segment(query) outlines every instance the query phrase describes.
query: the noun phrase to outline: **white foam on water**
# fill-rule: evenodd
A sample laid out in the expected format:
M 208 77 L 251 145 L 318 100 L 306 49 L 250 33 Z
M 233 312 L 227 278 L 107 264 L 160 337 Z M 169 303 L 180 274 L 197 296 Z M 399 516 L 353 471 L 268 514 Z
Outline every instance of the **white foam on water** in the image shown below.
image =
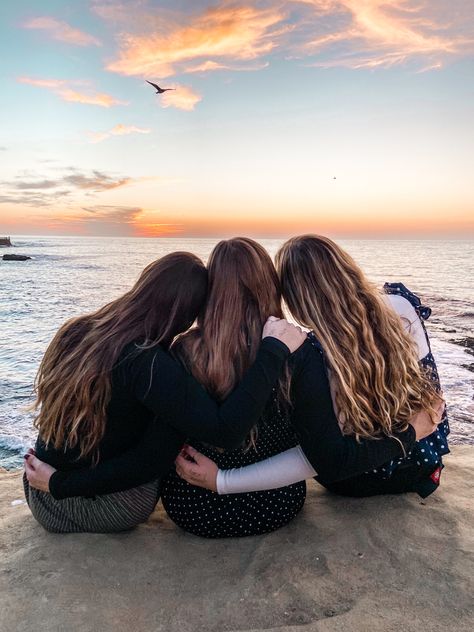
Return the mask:
M 2 335 L 0 346 L 0 464 L 21 463 L 21 453 L 33 443 L 36 433 L 32 425 L 33 415 L 24 410 L 31 401 L 33 381 L 41 358 L 54 333 L 69 318 L 95 309 L 129 289 L 145 266 L 159 257 L 176 250 L 192 251 L 206 261 L 218 239 L 173 238 L 163 239 L 50 237 L 13 236 L 14 252 L 34 257 L 26 266 L 19 262 L 0 262 L 0 328 Z M 474 363 L 474 358 L 461 347 L 449 343 L 449 339 L 474 335 L 474 241 L 429 241 L 345 240 L 340 242 L 364 269 L 371 280 L 381 287 L 385 281 L 401 281 L 433 308 L 433 314 L 427 324 L 433 343 L 433 348 L 449 409 L 452 442 L 474 443 L 473 374 L 461 365 Z M 261 239 L 262 243 L 273 256 L 283 240 Z

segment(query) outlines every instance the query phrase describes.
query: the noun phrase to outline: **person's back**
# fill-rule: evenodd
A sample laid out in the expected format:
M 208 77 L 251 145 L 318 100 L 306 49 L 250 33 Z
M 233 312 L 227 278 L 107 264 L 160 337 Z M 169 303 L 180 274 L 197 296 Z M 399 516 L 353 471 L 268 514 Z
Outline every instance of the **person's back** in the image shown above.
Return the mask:
M 184 335 L 173 349 L 193 375 L 214 398 L 221 400 L 228 396 L 253 360 L 264 322 L 271 315 L 282 317 L 280 289 L 277 275 L 268 253 L 257 243 L 243 237 L 218 243 L 208 262 L 209 285 L 210 289 L 205 309 L 198 319 L 198 328 Z M 163 504 L 171 518 L 180 526 L 190 532 L 206 537 L 222 537 L 254 535 L 271 531 L 289 522 L 303 506 L 305 498 L 305 482 L 299 483 L 280 489 L 244 495 L 234 498 L 224 498 L 188 484 L 171 472 L 162 483 L 161 489 Z M 264 416 L 251 431 L 246 444 L 230 452 L 220 452 L 208 446 L 196 443 L 192 444 L 216 460 L 223 467 L 241 467 L 256 462 L 295 446 L 297 441 L 286 411 L 290 405 L 288 397 L 290 379 L 288 373 L 280 382 Z
M 277 489 L 224 496 L 220 496 L 211 491 L 191 485 L 177 475 L 174 469 L 161 483 L 161 496 L 164 507 L 171 519 L 184 530 L 199 536 L 212 538 L 221 537 L 234 537 L 263 534 L 277 529 L 288 523 L 303 507 L 306 494 L 306 485 L 304 481 Z M 193 447 L 216 462 L 220 469 L 238 468 L 258 462 L 297 445 L 298 441 L 288 415 L 280 404 L 275 393 L 270 401 L 265 414 L 257 425 L 255 442 L 230 451 L 223 451 L 197 441 L 189 441 Z

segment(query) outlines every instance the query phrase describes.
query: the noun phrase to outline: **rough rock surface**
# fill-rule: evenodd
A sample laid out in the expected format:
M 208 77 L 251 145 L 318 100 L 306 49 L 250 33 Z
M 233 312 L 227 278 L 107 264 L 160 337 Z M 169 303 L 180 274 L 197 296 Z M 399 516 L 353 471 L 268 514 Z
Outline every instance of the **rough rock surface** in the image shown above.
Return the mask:
M 54 535 L 45 532 L 30 515 L 26 505 L 14 502 L 22 498 L 21 473 L 0 473 L 0 629 L 4 632 L 224 632 L 228 631 L 329 632 L 471 632 L 474 628 L 474 538 L 473 447 L 456 446 L 447 458 L 440 491 L 424 501 L 413 495 L 358 499 L 335 498 L 311 483 L 304 511 L 289 526 L 267 536 L 217 541 L 200 539 L 180 532 L 159 507 L 149 522 L 134 531 L 118 535 Z

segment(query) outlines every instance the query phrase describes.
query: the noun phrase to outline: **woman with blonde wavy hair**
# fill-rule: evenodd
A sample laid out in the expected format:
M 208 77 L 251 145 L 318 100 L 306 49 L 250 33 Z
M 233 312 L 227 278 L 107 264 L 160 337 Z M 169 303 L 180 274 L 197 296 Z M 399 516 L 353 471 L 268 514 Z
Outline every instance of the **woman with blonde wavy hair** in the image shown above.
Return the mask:
M 421 306 L 419 299 L 400 284 L 387 285 L 383 294 L 371 284 L 351 257 L 329 238 L 313 235 L 291 238 L 278 251 L 276 261 L 284 298 L 294 319 L 311 332 L 308 339 L 323 359 L 341 438 L 353 437 L 362 445 L 375 445 L 385 438 L 397 438 L 409 429 L 417 415 L 423 415 L 430 431 L 426 437 L 418 433 L 418 442 L 405 445 L 401 454 L 382 463 L 372 462 L 366 471 L 350 477 L 342 459 L 337 475 L 328 464 L 328 458 L 336 467 L 340 454 L 336 446 L 341 440 L 310 418 L 319 405 L 317 401 L 306 398 L 306 423 L 302 422 L 298 394 L 294 399 L 294 418 L 304 453 L 298 448 L 239 472 L 220 471 L 193 451 L 190 456 L 198 463 L 191 464 L 180 457 L 178 463 L 181 475 L 197 484 L 205 483 L 223 493 L 260 489 L 313 476 L 331 491 L 342 494 L 357 496 L 414 491 L 425 497 L 437 488 L 442 467 L 442 456 L 448 452 L 447 437 L 449 430 L 447 419 L 441 417 L 445 407 L 439 396 L 439 379 L 427 336 L 420 318 L 429 311 Z M 311 380 L 311 373 L 306 385 L 316 391 L 317 383 Z M 301 393 L 297 385 L 301 377 L 294 376 L 295 388 Z

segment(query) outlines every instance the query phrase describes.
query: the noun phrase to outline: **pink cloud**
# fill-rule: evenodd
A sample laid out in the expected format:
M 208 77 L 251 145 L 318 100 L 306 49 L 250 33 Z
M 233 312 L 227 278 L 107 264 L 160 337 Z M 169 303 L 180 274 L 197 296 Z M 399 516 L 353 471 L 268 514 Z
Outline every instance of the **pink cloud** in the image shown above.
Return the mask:
M 178 85 L 175 90 L 164 93 L 161 97 L 161 104 L 163 108 L 174 107 L 182 110 L 189 111 L 194 110 L 196 104 L 202 100 L 202 96 L 193 90 L 191 87 L 183 85 Z
M 463 34 L 463 24 L 466 19 L 473 22 L 473 12 L 468 10 L 457 0 L 452 1 L 459 6 L 459 11 L 454 11 L 453 5 L 448 12 L 438 0 L 430 2 L 423 0 L 298 0 L 299 4 L 310 6 L 318 26 L 315 33 L 300 43 L 299 50 L 302 57 L 309 55 L 317 57 L 312 65 L 327 67 L 341 66 L 355 69 L 388 67 L 414 61 L 421 65 L 421 70 L 438 69 L 448 60 L 474 50 L 474 38 Z
M 297 58 L 307 65 L 331 67 L 336 66 L 352 68 L 381 68 L 411 63 L 420 71 L 437 69 L 454 59 L 474 52 L 474 14 L 471 4 L 461 0 L 380 0 L 247 0 L 240 5 L 225 0 L 206 10 L 183 11 L 160 8 L 145 0 L 131 0 L 135 18 L 131 27 L 129 3 L 106 0 L 99 0 L 93 4 L 93 10 L 111 25 L 120 24 L 119 49 L 115 59 L 108 63 L 107 69 L 121 74 L 161 78 L 183 73 L 205 73 L 214 71 L 258 69 L 268 62 L 264 58 L 276 53 L 287 58 Z
M 127 135 L 135 133 L 142 134 L 148 134 L 152 131 L 147 128 L 142 128 L 135 126 L 129 125 L 118 124 L 108 131 L 104 132 L 90 132 L 89 135 L 91 142 L 96 143 L 100 142 L 112 136 L 118 136 Z
M 81 92 L 75 89 L 74 86 L 81 85 L 87 85 L 87 82 L 79 81 L 54 80 L 50 79 L 38 79 L 27 77 L 18 77 L 18 82 L 42 88 L 50 89 L 55 94 L 59 96 L 64 101 L 95 105 L 108 108 L 114 105 L 126 105 L 127 103 L 119 100 L 109 94 L 90 91 Z
M 65 22 L 52 17 L 43 16 L 30 19 L 22 25 L 24 28 L 42 30 L 46 31 L 53 39 L 75 45 L 80 46 L 101 46 L 101 42 L 93 36 L 71 26 Z
M 210 62 L 219 65 L 252 60 L 270 52 L 277 46 L 276 40 L 281 31 L 275 27 L 282 21 L 284 15 L 280 9 L 274 8 L 259 9 L 252 6 L 232 6 L 227 4 L 209 9 L 196 16 L 182 15 L 177 23 L 175 19 L 163 17 L 158 21 L 151 17 L 149 21 L 157 27 L 150 33 L 138 34 L 126 33 L 120 37 L 120 47 L 118 58 L 108 64 L 107 69 L 125 75 L 146 75 L 159 78 L 170 76 L 184 69 L 188 62 L 198 60 Z

